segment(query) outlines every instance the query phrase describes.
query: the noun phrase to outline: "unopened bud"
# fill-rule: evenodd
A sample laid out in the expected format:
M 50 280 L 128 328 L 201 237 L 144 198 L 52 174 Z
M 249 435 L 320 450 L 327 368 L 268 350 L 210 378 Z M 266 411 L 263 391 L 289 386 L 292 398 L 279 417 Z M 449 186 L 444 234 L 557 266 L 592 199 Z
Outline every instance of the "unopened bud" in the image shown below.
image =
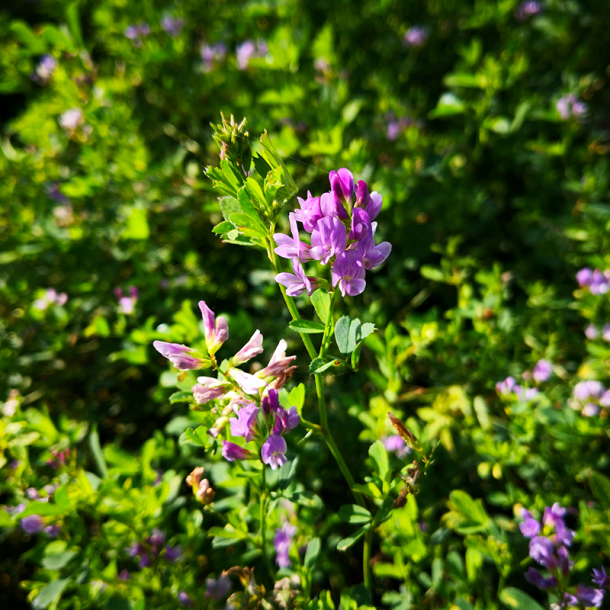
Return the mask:
M 417 439 L 412 432 L 407 429 L 401 421 L 392 414 L 393 413 L 388 412 L 387 414 L 390 421 L 397 433 L 405 442 L 408 445 L 414 450 L 420 453 L 423 453 L 423 449 Z

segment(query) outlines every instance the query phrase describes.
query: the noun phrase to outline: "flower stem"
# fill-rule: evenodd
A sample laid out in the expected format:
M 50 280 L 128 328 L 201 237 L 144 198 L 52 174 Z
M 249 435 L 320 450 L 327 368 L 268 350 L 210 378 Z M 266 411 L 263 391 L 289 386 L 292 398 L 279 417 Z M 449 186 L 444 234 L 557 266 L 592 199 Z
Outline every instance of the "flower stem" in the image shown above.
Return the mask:
M 266 551 L 266 515 L 265 506 L 267 494 L 266 493 L 266 474 L 265 467 L 264 464 L 261 473 L 260 505 L 260 521 L 261 543 L 261 548 L 264 558 L 265 563 L 272 581 L 274 581 L 274 575 L 272 566 Z
M 373 528 L 371 527 L 366 533 L 364 538 L 363 557 L 364 584 L 368 588 L 372 596 L 372 574 L 370 562 L 371 549 L 373 533 Z

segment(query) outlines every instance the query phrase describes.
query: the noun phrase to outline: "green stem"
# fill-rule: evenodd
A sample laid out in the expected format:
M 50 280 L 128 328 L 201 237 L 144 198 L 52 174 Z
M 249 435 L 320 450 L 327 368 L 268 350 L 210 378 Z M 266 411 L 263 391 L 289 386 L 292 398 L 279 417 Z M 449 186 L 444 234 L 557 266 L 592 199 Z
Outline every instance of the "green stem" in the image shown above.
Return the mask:
M 373 593 L 372 588 L 372 574 L 370 562 L 371 548 L 372 544 L 373 530 L 372 526 L 366 533 L 364 538 L 363 559 L 364 583 L 371 593 Z
M 264 464 L 261 473 L 261 482 L 260 505 L 260 522 L 261 544 L 261 548 L 264 558 L 265 563 L 272 581 L 274 581 L 274 575 L 271 563 L 266 551 L 266 515 L 265 506 L 267 494 L 266 493 L 266 473 Z

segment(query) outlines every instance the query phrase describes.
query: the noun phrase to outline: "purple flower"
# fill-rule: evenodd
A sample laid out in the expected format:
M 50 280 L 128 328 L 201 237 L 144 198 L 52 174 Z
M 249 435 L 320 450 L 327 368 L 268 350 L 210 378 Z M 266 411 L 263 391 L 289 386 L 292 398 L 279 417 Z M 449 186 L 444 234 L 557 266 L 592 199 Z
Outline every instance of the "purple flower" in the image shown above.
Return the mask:
M 593 380 L 588 380 L 577 383 L 573 391 L 574 398 L 579 401 L 584 402 L 592 398 L 595 399 L 599 399 L 605 391 L 605 387 L 599 381 Z
M 231 432 L 232 436 L 243 436 L 247 442 L 250 442 L 258 432 L 257 427 L 259 408 L 253 403 L 251 403 L 239 411 L 238 418 L 232 418 L 230 421 Z
M 222 455 L 227 461 L 244 460 L 251 459 L 254 457 L 251 451 L 245 449 L 234 443 L 227 441 L 223 441 Z
M 553 575 L 547 578 L 543 578 L 542 574 L 534 567 L 530 567 L 524 575 L 526 580 L 526 581 L 542 589 L 546 589 L 548 588 L 557 586 L 557 580 Z
M 203 367 L 203 362 L 199 359 L 193 357 L 188 355 L 196 351 L 182 344 L 171 343 L 160 341 L 154 341 L 153 346 L 159 353 L 170 361 L 178 370 L 189 370 L 198 369 Z
M 592 579 L 593 583 L 597 584 L 601 588 L 606 589 L 610 587 L 610 579 L 606 573 L 605 568 L 602 566 L 599 570 L 593 569 Z
M 428 29 L 423 26 L 412 26 L 405 34 L 403 40 L 403 45 L 410 47 L 422 47 L 425 43 L 429 35 Z
M 176 38 L 180 33 L 184 25 L 184 20 L 181 18 L 176 18 L 168 15 L 164 16 L 161 22 L 161 26 L 172 38 Z
M 215 63 L 217 63 L 223 59 L 227 53 L 227 48 L 225 44 L 221 43 L 218 43 L 213 45 L 202 45 L 201 50 L 201 55 L 203 62 L 205 71 L 210 72 L 213 68 Z
M 544 513 L 543 518 L 543 522 L 544 526 L 548 526 L 555 527 L 558 522 L 562 521 L 566 513 L 566 509 L 562 507 L 556 502 L 550 507 L 546 507 Z
M 219 398 L 225 394 L 229 389 L 231 387 L 229 383 L 210 377 L 201 376 L 197 378 L 198 383 L 192 388 L 192 391 L 195 399 L 198 404 L 203 404 L 215 399 Z
M 232 368 L 227 372 L 246 394 L 253 395 L 257 394 L 260 389 L 264 388 L 267 384 L 267 382 L 254 375 L 245 372 L 240 369 Z
M 153 528 L 151 536 L 150 535 L 148 539 L 148 543 L 154 546 L 158 546 L 162 545 L 165 539 L 165 535 L 162 531 L 157 528 Z
M 552 364 L 547 360 L 541 358 L 536 364 L 533 370 L 533 377 L 536 382 L 540 383 L 548 380 L 552 374 Z
M 297 257 L 301 263 L 311 260 L 310 250 L 311 246 L 301 241 L 300 238 L 297 225 L 298 217 L 296 213 L 290 213 L 289 216 L 292 238 L 282 233 L 274 234 L 273 238 L 278 245 L 274 250 L 279 257 L 290 259 Z
M 186 592 L 182 591 L 178 594 L 178 599 L 181 604 L 186 607 L 193 607 L 194 605 L 194 601 L 190 598 Z
M 265 41 L 260 41 L 255 44 L 252 40 L 247 40 L 242 43 L 237 45 L 236 52 L 237 66 L 239 70 L 245 70 L 248 66 L 251 59 L 257 57 L 263 57 L 267 54 L 268 48 Z
M 388 123 L 386 134 L 387 140 L 393 141 L 397 139 L 401 131 L 399 122 L 397 120 L 393 120 Z
M 289 552 L 291 541 L 297 530 L 296 526 L 292 526 L 287 522 L 285 522 L 282 527 L 277 529 L 274 538 L 274 545 L 276 552 L 276 559 L 277 563 L 280 568 L 286 568 L 292 566 L 289 557 Z
M 538 535 L 540 531 L 541 527 L 539 522 L 532 517 L 531 513 L 527 509 L 522 509 L 521 516 L 524 521 L 519 526 L 522 534 L 527 538 L 532 538 Z
M 600 607 L 603 601 L 604 591 L 599 589 L 595 589 L 581 585 L 576 588 L 575 594 L 576 598 L 586 607 Z
M 219 600 L 228 594 L 231 588 L 231 582 L 228 576 L 223 574 L 216 579 L 212 578 L 207 578 L 205 582 L 206 588 L 205 597 L 209 598 L 212 597 L 217 600 Z
M 503 396 L 508 396 L 512 393 L 516 383 L 515 379 L 511 375 L 503 381 L 499 382 L 495 385 L 497 393 Z
M 37 515 L 29 515 L 20 520 L 20 526 L 24 532 L 31 535 L 38 533 L 43 530 L 45 524 L 44 520 L 41 516 Z
M 351 209 L 352 199 L 354 191 L 354 178 L 352 173 L 346 168 L 342 168 L 337 171 L 331 171 L 329 175 L 331 191 L 340 202 L 347 205 L 348 209 Z
M 610 407 L 610 390 L 606 390 L 601 397 L 599 401 L 600 406 L 605 407 Z
M 360 241 L 366 238 L 370 234 L 372 233 L 371 221 L 367 212 L 360 208 L 354 208 L 353 210 L 351 228 L 347 239 Z
M 56 538 L 59 534 L 61 531 L 61 527 L 57 524 L 53 524 L 55 525 L 51 525 L 44 528 L 44 532 L 48 535 L 53 538 Z
M 214 354 L 229 337 L 229 331 L 228 324 L 225 318 L 220 316 L 216 319 L 214 313 L 206 304 L 203 300 L 198 304 L 201 311 L 204 323 L 204 331 L 207 349 L 210 354 Z
M 383 444 L 385 448 L 388 452 L 395 452 L 398 458 L 402 458 L 411 452 L 411 448 L 407 445 L 401 437 L 397 435 L 392 435 L 381 439 Z
M 349 217 L 348 212 L 338 198 L 331 192 L 326 192 L 321 195 L 320 200 L 320 207 L 324 217 L 331 217 L 346 221 Z
M 590 268 L 584 267 L 586 268 L 580 269 L 576 275 L 576 278 L 578 282 L 580 287 L 584 287 L 589 286 L 592 280 L 593 274 Z
M 27 497 L 32 500 L 39 500 L 41 497 L 39 493 L 35 488 L 32 487 L 27 489 L 25 493 L 26 493 Z
M 556 107 L 561 119 L 566 120 L 573 116 L 573 117 L 578 118 L 584 115 L 587 110 L 587 105 L 581 101 L 573 94 L 569 94 L 562 97 L 556 102 Z
M 391 244 L 388 242 L 383 242 L 375 246 L 373 229 L 371 229 L 366 234 L 364 238 L 359 242 L 357 250 L 362 257 L 362 259 L 365 269 L 372 269 L 382 264 L 388 257 L 391 252 Z M 369 209 L 371 206 L 373 201 L 372 199 Z
M 514 389 L 515 393 L 520 401 L 525 402 L 533 400 L 538 393 L 538 388 L 524 388 L 520 385 L 516 385 Z
M 59 123 L 61 127 L 65 130 L 69 131 L 73 131 L 80 125 L 84 122 L 84 118 L 81 108 L 74 107 L 66 111 L 60 115 L 59 119 Z
M 360 294 L 365 290 L 366 284 L 364 279 L 365 275 L 365 268 L 362 260 L 357 251 L 352 250 L 344 252 L 338 256 L 332 269 L 332 283 L 334 287 L 338 286 L 344 298 L 347 293 L 351 296 L 356 296 Z
M 520 21 L 524 21 L 528 18 L 532 16 L 536 15 L 542 12 L 542 8 L 539 2 L 532 0 L 526 0 L 519 5 L 515 12 L 515 17 Z
M 592 403 L 587 403 L 582 409 L 582 415 L 586 417 L 593 417 L 598 414 L 600 410 L 598 406 Z
M 553 555 L 554 547 L 552 541 L 548 538 L 544 536 L 535 536 L 530 540 L 529 549 L 529 553 L 532 558 L 547 569 L 552 569 L 555 564 L 555 559 Z
M 300 422 L 300 417 L 295 406 L 291 407 L 287 410 L 280 406 L 276 411 L 276 423 L 272 434 L 284 434 L 297 427 Z
M 296 355 L 292 356 L 286 356 L 287 342 L 283 339 L 281 339 L 267 366 L 255 375 L 265 380 L 268 377 L 274 377 L 285 374 L 291 363 L 296 359 Z
M 173 563 L 179 559 L 183 555 L 183 551 L 180 545 L 176 546 L 166 545 L 165 548 L 165 558 L 168 562 Z
M 262 403 L 263 412 L 267 415 L 273 412 L 274 413 L 278 411 L 281 408 L 279 402 L 279 397 L 278 393 L 276 389 L 270 389 L 267 393 L 263 398 Z
M 574 538 L 575 532 L 567 528 L 564 523 L 563 519 L 559 519 L 555 526 L 555 544 L 559 546 L 560 545 L 564 545 L 568 547 L 572 544 Z
M 567 576 L 574 566 L 574 562 L 569 559 L 569 554 L 567 549 L 565 546 L 561 546 L 557 551 L 558 561 L 558 566 L 562 573 Z
M 122 569 L 118 576 L 118 578 L 121 580 L 126 581 L 130 579 L 130 575 L 128 570 L 126 569 Z
M 588 339 L 592 340 L 597 339 L 599 335 L 599 330 L 594 326 L 595 325 L 589 324 L 585 330 L 585 335 Z
M 35 73 L 32 77 L 38 84 L 43 85 L 47 83 L 52 76 L 57 66 L 57 61 L 50 55 L 43 55 L 40 60 L 36 68 Z
M 599 269 L 595 269 L 589 282 L 588 286 L 591 294 L 596 296 L 607 293 L 610 289 L 610 282 L 608 276 L 608 271 L 601 272 Z
M 310 296 L 317 287 L 317 278 L 307 276 L 299 260 L 296 257 L 291 260 L 294 273 L 284 272 L 277 274 L 275 277 L 276 282 L 286 287 L 286 294 L 291 297 L 300 295 L 304 290 Z
M 337 256 L 343 253 L 346 248 L 346 230 L 341 221 L 334 217 L 326 217 L 319 220 L 311 236 L 311 246 L 310 254 L 313 259 L 318 260 L 325 266 L 333 256 Z
M 136 25 L 130 25 L 125 29 L 124 34 L 127 38 L 131 40 L 135 46 L 140 47 L 142 43 L 139 37 L 146 37 L 150 32 L 150 28 L 148 24 L 144 22 Z
M 259 354 L 263 352 L 262 344 L 263 338 L 259 330 L 256 330 L 255 332 L 247 343 L 231 360 L 232 364 L 235 365 L 243 364 Z
M 306 200 L 299 197 L 297 197 L 300 208 L 293 213 L 296 220 L 302 223 L 304 230 L 310 233 L 315 229 L 317 223 L 323 216 L 320 200 L 320 197 L 312 197 L 311 193 L 308 191 L 308 196 Z
M 285 455 L 287 449 L 287 445 L 285 440 L 281 435 L 275 434 L 271 434 L 264 443 L 261 450 L 261 455 L 263 463 L 270 465 L 273 471 L 288 461 Z

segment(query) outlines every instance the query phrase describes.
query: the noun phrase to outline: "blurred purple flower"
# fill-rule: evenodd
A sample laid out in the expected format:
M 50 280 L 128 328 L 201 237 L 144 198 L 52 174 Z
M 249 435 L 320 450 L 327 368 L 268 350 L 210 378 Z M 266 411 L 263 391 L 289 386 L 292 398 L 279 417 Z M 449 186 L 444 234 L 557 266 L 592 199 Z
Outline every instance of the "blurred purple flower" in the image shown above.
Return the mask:
M 397 435 L 391 435 L 386 437 L 382 437 L 382 442 L 385 448 L 389 452 L 394 452 L 398 458 L 402 458 L 411 452 L 411 448 L 407 445 L 401 437 Z
M 34 74 L 32 77 L 39 85 L 44 85 L 50 80 L 57 66 L 57 61 L 50 55 L 43 55 L 39 61 Z
M 276 562 L 280 568 L 286 568 L 292 566 L 289 557 L 289 551 L 292 538 L 297 533 L 297 528 L 286 521 L 282 527 L 277 529 L 274 538 L 274 545 L 276 552 Z
M 162 356 L 166 358 L 179 370 L 191 370 L 203 368 L 203 361 L 190 355 L 196 351 L 182 344 L 171 343 L 160 341 L 154 341 L 153 346 Z
M 75 130 L 76 128 L 84 122 L 84 118 L 83 113 L 81 109 L 77 107 L 73 107 L 60 115 L 59 120 L 59 124 L 64 130 L 71 131 Z
M 598 585 L 601 588 L 606 589 L 610 588 L 610 579 L 607 574 L 603 565 L 599 570 L 593 569 L 592 579 L 593 583 Z
M 562 97 L 556 102 L 556 107 L 561 119 L 566 120 L 572 117 L 579 118 L 583 116 L 587 111 L 587 105 L 581 101 L 573 94 L 569 94 Z
M 248 66 L 251 59 L 263 57 L 267 54 L 268 50 L 267 43 L 264 41 L 259 41 L 255 44 L 253 40 L 247 40 L 242 43 L 237 45 L 236 52 L 237 66 L 239 70 L 245 70 Z
M 165 545 L 165 558 L 168 562 L 173 563 L 179 559 L 183 554 L 182 546 L 178 545 L 179 546 Z
M 547 569 L 553 569 L 555 566 L 554 547 L 552 541 L 548 538 L 544 536 L 535 536 L 530 540 L 529 549 L 529 553 L 532 558 Z
M 580 287 L 584 287 L 588 286 L 591 282 L 593 277 L 593 273 L 590 268 L 584 267 L 586 268 L 579 270 L 576 276 L 577 281 Z
M 550 361 L 544 359 L 540 359 L 536 364 L 533 370 L 533 378 L 537 383 L 541 383 L 548 380 L 551 376 L 553 371 L 552 365 Z
M 118 578 L 121 580 L 126 581 L 130 579 L 130 575 L 128 570 L 126 569 L 122 569 L 118 576 Z
M 543 578 L 542 574 L 534 567 L 529 567 L 524 576 L 525 576 L 526 581 L 542 589 L 545 589 L 557 586 L 557 580 L 553 575 L 547 578 Z
M 45 524 L 44 520 L 41 516 L 37 515 L 29 515 L 20 520 L 20 526 L 24 532 L 31 535 L 38 533 L 43 530 Z
M 599 330 L 594 326 L 595 325 L 589 324 L 585 330 L 585 335 L 588 339 L 593 340 L 597 339 L 599 336 Z
M 213 45 L 205 44 L 201 46 L 201 55 L 205 72 L 209 72 L 215 67 L 213 66 L 224 59 L 227 53 L 227 46 L 223 43 L 218 43 Z
M 169 15 L 162 17 L 161 26 L 172 38 L 176 38 L 180 33 L 184 25 L 184 19 L 180 18 L 176 18 Z
M 429 34 L 428 28 L 421 26 L 413 26 L 406 32 L 403 38 L 403 45 L 410 47 L 422 47 L 426 42 L 428 38 Z
M 59 534 L 61 532 L 61 528 L 59 525 L 55 524 L 51 525 L 44 528 L 44 532 L 52 538 L 56 538 Z
M 520 21 L 524 21 L 530 17 L 538 14 L 542 12 L 542 7 L 538 1 L 532 0 L 526 0 L 519 5 L 515 12 L 515 17 Z
M 595 589 L 581 585 L 576 588 L 575 594 L 576 598 L 586 607 L 593 607 L 597 608 L 601 606 L 604 596 L 604 591 L 599 589 Z
M 231 582 L 228 576 L 222 573 L 217 579 L 211 578 L 207 578 L 205 582 L 206 588 L 205 597 L 219 600 L 226 596 L 231 589 Z
M 182 591 L 178 594 L 178 599 L 181 604 L 186 607 L 193 607 L 194 605 L 194 601 L 190 598 L 186 592 Z
M 508 396 L 512 393 L 516 383 L 515 379 L 511 375 L 503 381 L 496 383 L 495 387 L 498 394 L 504 396 Z
M 539 522 L 535 520 L 529 511 L 523 508 L 521 515 L 524 521 L 519 526 L 522 534 L 527 538 L 532 538 L 538 535 L 540 531 L 541 527 Z

